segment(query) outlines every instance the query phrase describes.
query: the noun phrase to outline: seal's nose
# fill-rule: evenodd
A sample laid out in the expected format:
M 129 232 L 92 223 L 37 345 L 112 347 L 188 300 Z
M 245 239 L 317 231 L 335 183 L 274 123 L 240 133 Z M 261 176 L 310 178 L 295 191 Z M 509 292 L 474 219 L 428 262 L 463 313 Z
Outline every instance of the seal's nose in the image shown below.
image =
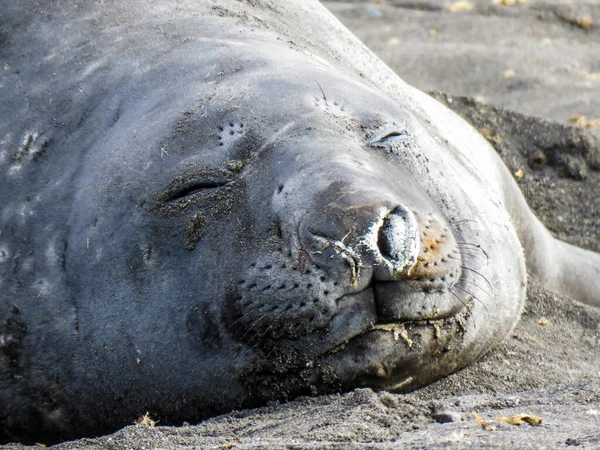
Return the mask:
M 376 300 L 378 318 L 383 321 L 414 320 L 444 317 L 457 313 L 464 306 L 464 302 L 454 294 L 449 293 L 460 278 L 462 265 L 459 249 L 453 233 L 439 220 L 430 215 L 413 213 L 417 233 L 419 234 L 417 250 L 412 253 L 416 257 L 405 264 L 402 270 L 386 277 L 386 271 L 374 271 L 374 282 L 372 283 Z M 392 256 L 417 239 L 410 240 L 402 237 L 403 232 L 397 217 L 392 217 L 389 221 L 384 221 L 378 244 L 381 254 L 389 261 Z M 393 240 L 387 237 L 391 235 L 397 236 Z M 397 212 L 393 211 L 393 216 L 397 216 Z M 405 219 L 404 223 L 411 223 Z
M 402 277 L 406 277 L 417 262 L 417 258 L 420 250 L 420 235 L 418 222 L 412 212 L 400 206 L 398 206 L 388 213 L 383 219 L 377 234 L 377 249 L 380 257 L 374 271 L 374 278 L 380 280 L 396 280 Z
M 439 221 L 430 215 L 421 215 L 401 207 L 397 207 L 384 218 L 378 233 L 377 249 L 379 253 L 379 262 L 374 271 L 374 279 L 380 281 L 408 280 L 425 281 L 438 285 L 447 282 L 445 274 L 454 274 L 460 265 L 460 261 L 457 244 L 453 234 Z

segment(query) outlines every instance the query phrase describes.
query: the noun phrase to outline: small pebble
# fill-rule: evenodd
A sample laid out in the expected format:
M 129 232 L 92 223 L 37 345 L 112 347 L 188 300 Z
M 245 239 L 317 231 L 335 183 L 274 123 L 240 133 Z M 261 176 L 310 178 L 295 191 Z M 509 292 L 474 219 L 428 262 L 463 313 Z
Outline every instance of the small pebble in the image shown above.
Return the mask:
M 464 0 L 460 0 L 451 5 L 449 9 L 452 12 L 464 12 L 469 11 L 473 9 L 473 5 L 471 2 Z
M 503 75 L 503 78 L 509 80 L 509 79 L 513 79 L 515 77 L 516 73 L 513 69 L 509 69 L 505 71 Z
M 377 9 L 369 6 L 367 6 L 363 8 L 363 10 L 368 16 L 375 17 L 382 17 L 383 15 L 383 13 Z
M 588 30 L 592 28 L 593 26 L 593 22 L 592 18 L 588 15 L 581 17 L 578 20 L 578 25 L 583 29 Z
M 458 422 L 462 420 L 462 416 L 459 412 L 451 411 L 441 411 L 432 415 L 432 417 L 435 421 L 439 423 L 443 423 Z

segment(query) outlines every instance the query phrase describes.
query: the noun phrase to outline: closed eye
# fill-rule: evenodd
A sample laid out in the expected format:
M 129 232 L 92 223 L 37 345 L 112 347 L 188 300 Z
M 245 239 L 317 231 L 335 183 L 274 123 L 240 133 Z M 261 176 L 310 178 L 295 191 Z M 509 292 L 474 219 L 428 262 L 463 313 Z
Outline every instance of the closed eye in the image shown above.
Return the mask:
M 407 133 L 400 131 L 395 130 L 386 133 L 382 136 L 377 137 L 370 142 L 371 145 L 379 145 L 387 143 L 394 140 L 406 139 L 409 137 Z
M 197 194 L 208 193 L 207 191 L 214 190 L 226 185 L 229 181 L 219 178 L 214 178 L 212 179 L 193 179 L 180 185 L 169 192 L 166 199 L 167 202 L 172 202 L 197 195 Z

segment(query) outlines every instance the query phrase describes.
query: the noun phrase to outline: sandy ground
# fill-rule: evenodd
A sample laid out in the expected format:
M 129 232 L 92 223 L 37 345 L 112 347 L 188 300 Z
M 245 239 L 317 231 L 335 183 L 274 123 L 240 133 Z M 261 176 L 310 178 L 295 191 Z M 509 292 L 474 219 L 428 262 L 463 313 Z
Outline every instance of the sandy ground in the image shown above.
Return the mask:
M 473 10 L 453 13 L 447 10 L 454 4 L 455 0 L 380 0 L 376 1 L 330 1 L 324 2 L 334 14 L 408 83 L 424 91 L 436 90 L 473 97 L 482 102 L 503 106 L 523 113 L 565 123 L 574 115 L 584 115 L 589 120 L 600 119 L 600 0 L 501 0 L 514 6 L 499 5 L 493 0 L 470 0 Z
M 600 24 L 600 2 L 582 1 L 576 3 L 539 1 L 508 7 L 490 6 L 490 2 L 474 2 L 473 10 L 454 14 L 443 8 L 453 2 L 390 0 L 386 2 L 326 2 L 327 6 L 405 79 L 423 89 L 448 92 L 435 96 L 465 117 L 489 139 L 506 162 L 534 210 L 558 238 L 600 252 L 600 127 L 583 129 L 567 124 L 571 115 L 585 115 L 587 121 L 600 116 L 600 74 L 600 32 L 600 27 L 585 28 L 581 18 L 587 16 Z M 409 449 L 523 449 L 600 448 L 600 311 L 550 292 L 531 277 L 523 317 L 510 338 L 471 367 L 407 396 L 361 389 L 343 395 L 303 398 L 287 403 L 217 417 L 195 426 L 171 427 L 130 426 L 110 436 L 61 444 L 56 449 L 164 448 L 169 449 L 215 448 L 226 449 L 398 448 Z M 513 425 L 495 419 L 523 414 L 541 417 L 541 426 Z M 482 101 L 540 117 L 536 118 L 480 103 Z M 461 96 L 477 97 L 479 102 Z M 6 449 L 24 449 L 17 445 Z

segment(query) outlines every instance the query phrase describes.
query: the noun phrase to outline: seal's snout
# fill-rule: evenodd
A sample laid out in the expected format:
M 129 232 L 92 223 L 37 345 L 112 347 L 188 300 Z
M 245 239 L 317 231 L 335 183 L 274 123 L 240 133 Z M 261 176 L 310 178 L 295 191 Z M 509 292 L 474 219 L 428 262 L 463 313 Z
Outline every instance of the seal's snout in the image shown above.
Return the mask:
M 435 283 L 437 288 L 443 287 L 443 282 L 450 285 L 459 266 L 458 249 L 456 241 L 451 231 L 436 219 L 430 216 L 422 216 L 401 207 L 397 207 L 387 215 L 383 219 L 377 235 L 377 250 L 379 258 L 378 269 L 374 273 L 374 279 L 378 281 L 410 280 L 417 281 L 426 281 L 430 284 Z
M 374 272 L 374 281 L 389 281 L 406 280 L 420 283 L 419 288 L 430 291 L 444 289 L 454 283 L 460 264 L 459 254 L 456 241 L 451 231 L 438 220 L 431 216 L 421 215 L 399 206 L 394 209 L 384 217 L 377 234 L 377 244 L 378 260 Z
M 434 217 L 412 213 L 410 219 L 415 221 L 415 225 L 405 225 L 409 222 L 404 214 L 394 210 L 385 220 L 380 230 L 378 244 L 382 256 L 387 256 L 388 260 L 395 256 L 396 252 L 406 248 L 406 243 L 412 243 L 414 259 L 410 259 L 411 265 L 406 264 L 402 270 L 386 277 L 384 271 L 375 271 L 373 284 L 379 319 L 384 321 L 413 320 L 445 317 L 456 313 L 465 305 L 449 292 L 461 277 L 461 261 L 457 243 L 452 232 Z M 409 237 L 403 236 L 407 229 L 412 230 Z M 400 220 L 404 221 L 404 230 L 401 226 Z M 397 259 L 390 259 L 394 264 Z

